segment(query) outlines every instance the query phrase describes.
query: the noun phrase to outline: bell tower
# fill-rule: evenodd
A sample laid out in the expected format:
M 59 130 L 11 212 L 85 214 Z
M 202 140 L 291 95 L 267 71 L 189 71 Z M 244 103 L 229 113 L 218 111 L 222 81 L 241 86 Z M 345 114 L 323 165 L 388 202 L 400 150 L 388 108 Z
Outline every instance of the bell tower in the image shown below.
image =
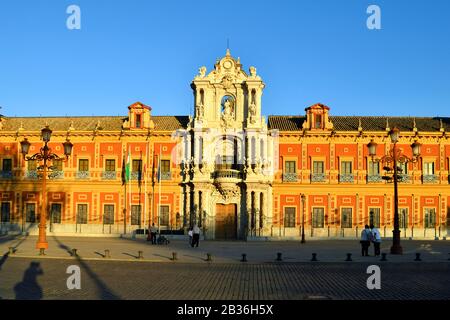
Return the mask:
M 239 58 L 232 57 L 229 49 L 227 49 L 225 57 L 217 60 L 214 66 L 214 70 L 207 74 L 207 70 L 205 66 L 199 68 L 199 72 L 192 82 L 191 87 L 194 92 L 194 127 L 222 128 L 223 129 L 232 128 L 236 129 L 253 128 L 261 128 L 264 124 L 264 120 L 261 116 L 261 100 L 262 92 L 265 86 L 261 78 L 257 75 L 255 67 L 249 67 L 249 74 L 242 69 L 242 65 Z

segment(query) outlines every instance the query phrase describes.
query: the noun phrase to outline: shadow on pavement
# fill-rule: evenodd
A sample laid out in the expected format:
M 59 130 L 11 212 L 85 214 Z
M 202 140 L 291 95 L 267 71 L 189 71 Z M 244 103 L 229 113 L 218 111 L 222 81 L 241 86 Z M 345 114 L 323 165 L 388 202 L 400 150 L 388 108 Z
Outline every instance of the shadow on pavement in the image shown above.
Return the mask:
M 15 285 L 14 289 L 15 295 L 15 299 L 22 300 L 40 300 L 43 298 L 43 294 L 42 289 L 37 282 L 37 276 L 42 275 L 43 271 L 41 267 L 39 262 L 31 262 L 29 268 L 25 271 L 24 276 L 22 281 Z
M 97 288 L 99 297 L 98 298 L 102 300 L 118 300 L 121 298 L 113 292 L 100 278 L 95 272 L 93 272 L 91 268 L 77 255 L 76 258 L 81 268 L 86 271 L 89 276 L 94 282 Z M 65 245 L 60 241 L 59 241 L 57 237 L 53 236 L 53 237 L 60 247 L 70 253 L 72 249 Z

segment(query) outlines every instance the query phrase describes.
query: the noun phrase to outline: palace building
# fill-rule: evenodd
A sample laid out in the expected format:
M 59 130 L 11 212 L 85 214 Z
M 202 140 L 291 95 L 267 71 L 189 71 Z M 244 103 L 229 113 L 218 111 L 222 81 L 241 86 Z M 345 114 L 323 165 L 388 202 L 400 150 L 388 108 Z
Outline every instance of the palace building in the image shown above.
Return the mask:
M 151 223 L 175 233 L 186 233 L 188 227 L 198 223 L 207 239 L 300 239 L 302 224 L 307 238 L 329 239 L 358 237 L 364 225 L 372 223 L 380 228 L 382 236 L 391 237 L 394 226 L 394 185 L 387 177 L 391 172 L 380 160 L 394 148 L 388 133 L 395 127 L 401 131 L 395 150 L 406 155 L 399 160 L 416 160 L 398 163 L 398 211 L 402 238 L 445 239 L 449 234 L 450 210 L 449 161 L 450 157 L 450 118 L 350 116 L 333 116 L 329 107 L 319 103 L 306 108 L 305 113 L 289 116 L 262 116 L 262 106 L 265 84 L 254 67 L 244 70 L 240 60 L 232 57 L 228 49 L 226 55 L 215 63 L 211 72 L 202 66 L 190 85 L 194 94 L 194 116 L 153 116 L 151 107 L 139 102 L 128 107 L 128 115 L 121 117 L 104 116 L 92 117 L 16 117 L 0 116 L 0 176 L 1 232 L 37 234 L 39 217 L 44 211 L 48 216 L 48 235 L 114 235 L 139 233 Z M 26 160 L 21 153 L 21 142 L 26 138 L 31 143 L 29 155 L 39 152 L 42 146 L 41 129 L 47 126 L 53 131 L 49 146 L 56 155 L 64 155 L 63 142 L 69 139 L 73 146 L 72 156 L 66 160 L 54 160 L 43 191 L 41 163 Z M 415 158 L 411 147 L 413 143 L 420 144 L 420 156 Z M 376 142 L 376 156 L 370 156 L 368 145 Z M 43 196 L 48 204 L 42 208 Z

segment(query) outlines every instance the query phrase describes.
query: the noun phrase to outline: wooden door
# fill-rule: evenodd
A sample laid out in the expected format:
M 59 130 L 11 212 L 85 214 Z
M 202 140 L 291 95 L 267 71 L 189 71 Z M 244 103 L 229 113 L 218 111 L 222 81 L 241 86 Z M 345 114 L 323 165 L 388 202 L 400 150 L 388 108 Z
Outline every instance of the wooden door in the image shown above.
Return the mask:
M 228 240 L 233 240 L 237 239 L 237 212 L 235 204 L 216 204 L 216 212 L 215 235 L 215 239 Z

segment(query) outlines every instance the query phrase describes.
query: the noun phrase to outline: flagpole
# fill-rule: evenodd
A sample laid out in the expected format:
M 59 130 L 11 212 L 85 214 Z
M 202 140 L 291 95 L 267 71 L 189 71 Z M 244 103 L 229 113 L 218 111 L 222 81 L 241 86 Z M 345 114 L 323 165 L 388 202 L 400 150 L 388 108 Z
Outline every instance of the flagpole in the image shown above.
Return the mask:
M 131 217 L 131 213 L 132 197 L 132 168 L 131 151 L 129 147 L 129 164 L 130 168 L 129 173 L 130 174 L 129 181 L 130 185 L 129 186 L 129 199 L 128 212 L 130 213 L 130 217 Z M 125 220 L 125 234 L 126 232 L 126 218 Z
M 159 196 L 158 213 L 158 229 L 160 233 L 160 219 L 161 213 L 160 215 L 161 203 L 161 158 L 162 150 L 162 146 L 160 143 L 159 161 L 158 166 L 159 184 Z
M 145 165 L 144 176 L 144 216 L 143 225 L 144 239 L 145 237 L 146 218 L 147 206 L 147 200 L 148 202 L 147 195 L 147 173 L 148 165 L 147 167 L 148 159 L 148 155 L 149 149 L 148 151 L 149 143 L 150 142 L 147 142 L 146 151 Z

